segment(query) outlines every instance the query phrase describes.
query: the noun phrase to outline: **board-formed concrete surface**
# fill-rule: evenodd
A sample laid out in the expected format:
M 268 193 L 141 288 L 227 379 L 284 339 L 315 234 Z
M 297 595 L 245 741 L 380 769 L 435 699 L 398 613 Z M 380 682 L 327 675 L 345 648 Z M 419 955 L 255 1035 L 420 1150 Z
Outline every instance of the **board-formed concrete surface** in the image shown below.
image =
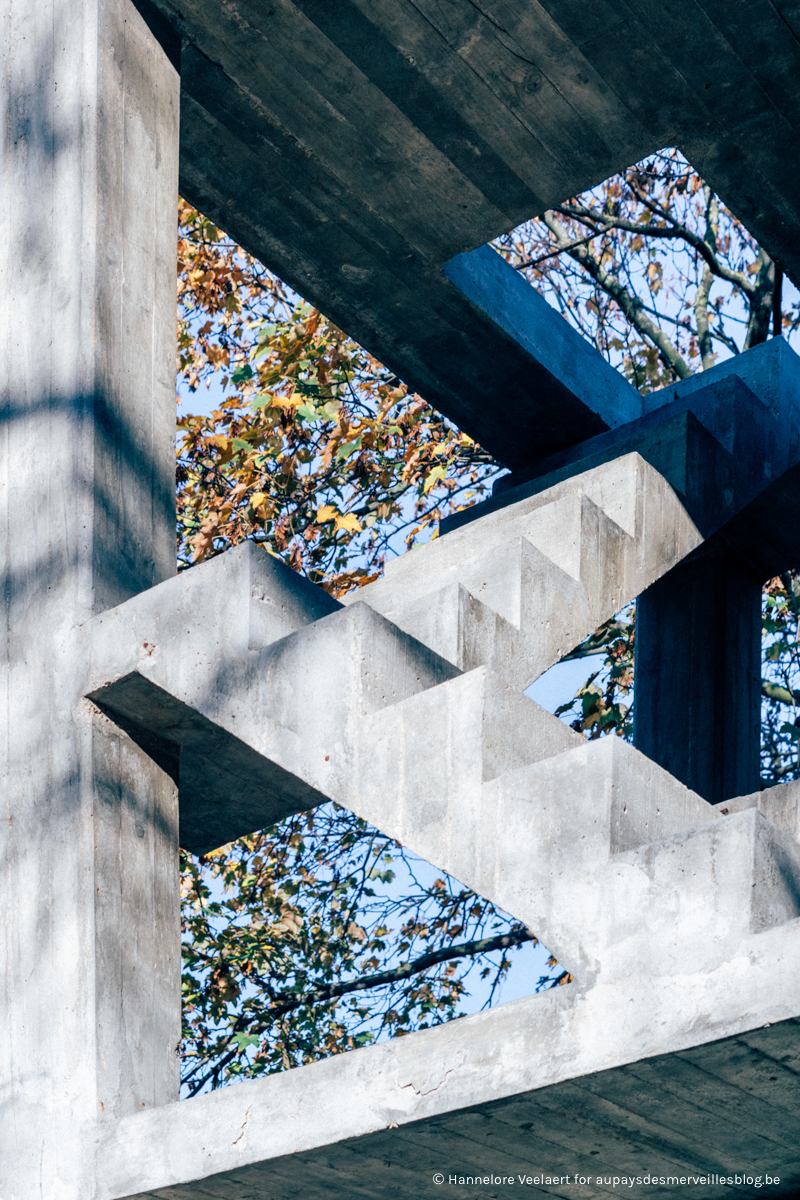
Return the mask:
M 335 1060 L 311 1066 L 304 1078 L 285 1076 L 270 1094 L 262 1082 L 237 1086 L 228 1092 L 168 1109 L 163 1124 L 154 1115 L 131 1118 L 109 1133 L 99 1152 L 106 1180 L 101 1200 L 127 1196 L 134 1200 L 325 1200 L 336 1195 L 395 1200 L 448 1196 L 468 1200 L 476 1194 L 602 1200 L 618 1195 L 686 1197 L 690 1200 L 796 1196 L 800 1177 L 800 1106 L 798 1102 L 800 1027 L 796 1020 L 771 1022 L 719 1040 L 710 1026 L 696 1044 L 555 1082 L 542 1067 L 564 1044 L 559 1032 L 568 1019 L 562 990 L 466 1020 L 473 1077 L 483 1083 L 501 1077 L 534 1083 L 530 1091 L 407 1121 L 408 1110 L 434 1107 L 421 1094 L 439 1092 L 464 1065 L 454 1048 L 449 1059 L 436 1035 L 422 1034 L 414 1062 L 403 1052 L 355 1051 L 351 1061 Z M 618 1039 L 619 1020 L 592 1029 L 592 1034 Z M 298 1127 L 317 1129 L 321 1145 L 309 1146 L 298 1135 Z M 189 1178 L 195 1172 L 199 1182 L 161 1185 L 167 1178 Z M 498 1047 L 507 1036 L 512 1038 L 512 1053 L 504 1056 Z M 341 1092 L 346 1092 L 350 1130 L 342 1114 Z M 377 1074 L 385 1085 L 379 1098 L 373 1083 Z M 223 1152 L 210 1149 L 212 1129 Z M 355 1123 L 372 1132 L 349 1133 Z M 497 1184 L 511 1175 L 512 1187 Z
M 800 194 L 794 154 L 800 130 L 800 15 L 789 0 L 543 0 L 522 4 L 507 0 L 336 0 L 226 0 L 138 0 L 143 13 L 158 12 L 162 37 L 181 62 L 181 186 L 183 194 L 510 467 L 517 467 L 633 418 L 637 394 L 616 382 L 617 410 L 609 409 L 609 384 L 594 390 L 558 370 L 567 333 L 551 319 L 547 339 L 525 338 L 508 318 L 507 288 L 495 292 L 478 256 L 470 268 L 457 258 L 658 149 L 675 145 L 798 283 Z
M 579 736 L 521 695 L 531 681 L 699 545 L 703 539 L 672 488 L 639 455 L 632 453 L 568 480 L 402 558 L 385 580 L 355 593 L 353 605 L 343 607 L 250 544 L 238 548 L 99 616 L 87 630 L 93 656 L 91 699 L 146 746 L 159 739 L 164 764 L 172 758 L 182 782 L 181 841 L 192 850 L 205 851 L 328 797 L 358 810 L 374 783 L 377 796 L 392 794 L 392 781 L 421 767 L 457 805 L 492 776 L 583 742 Z M 394 750 L 380 770 L 375 757 L 381 719 Z
M 723 577 L 780 560 L 796 539 L 797 364 L 771 347 L 742 358 L 741 379 L 719 373 L 645 401 L 485 246 L 491 238 L 657 148 L 674 143 L 797 280 L 799 15 L 786 0 L 591 1 L 336 0 L 2 0 L 2 448 L 0 532 L 4 567 L 2 724 L 0 1118 L 1 1200 L 239 1197 L 429 1194 L 458 1176 L 530 1164 L 528 1189 L 546 1195 L 618 1194 L 617 1186 L 552 1183 L 553 1174 L 642 1172 L 781 1175 L 771 1194 L 798 1193 L 798 858 L 796 789 L 742 793 L 717 807 L 644 754 L 615 740 L 591 746 L 522 696 L 524 683 L 629 598 L 666 593 L 719 540 Z M 357 603 L 341 607 L 249 547 L 174 580 L 174 239 L 179 157 L 183 193 L 517 473 L 537 475 L 536 487 L 405 562 Z M 202 849 L 330 797 L 337 798 L 531 924 L 575 976 L 567 987 L 419 1034 L 179 1104 L 178 806 L 184 843 Z M 753 715 L 732 690 L 722 713 Z M 692 726 L 686 754 L 703 754 L 705 743 Z M 752 645 L 731 661 L 753 673 Z M 775 502 L 786 520 L 764 532 Z M 556 471 L 534 463 L 564 453 Z
M 94 1168 L 87 1141 L 97 1121 L 177 1098 L 180 976 L 176 789 L 170 777 L 115 727 L 96 719 L 83 695 L 88 664 L 75 630 L 93 615 L 174 574 L 175 211 L 178 173 L 179 77 L 129 0 L 3 0 L 0 45 L 2 231 L 0 241 L 0 569 L 3 578 L 0 659 L 0 1189 L 3 1200 L 83 1200 L 95 1194 Z
M 779 1022 L 795 1055 L 800 925 L 800 850 L 791 789 L 776 789 L 774 801 L 750 795 L 715 808 L 634 748 L 613 737 L 590 744 L 525 698 L 490 637 L 469 637 L 477 662 L 457 664 L 460 642 L 450 636 L 451 658 L 369 607 L 371 593 L 398 607 L 430 581 L 445 584 L 429 607 L 461 611 L 460 594 L 497 612 L 541 665 L 564 652 L 558 621 L 524 619 L 523 589 L 508 584 L 519 569 L 519 540 L 552 557 L 536 570 L 567 573 L 597 605 L 583 614 L 588 628 L 696 549 L 703 538 L 672 487 L 636 453 L 629 453 L 500 510 L 405 558 L 383 584 L 363 589 L 364 600 L 342 607 L 252 546 L 244 546 L 93 619 L 84 632 L 92 647 L 91 700 L 177 772 L 182 824 L 194 848 L 205 849 L 289 813 L 333 797 L 534 929 L 574 978 L 566 987 L 393 1042 L 121 1120 L 99 1134 L 97 1172 L 101 1197 L 323 1196 L 344 1183 L 355 1195 L 429 1194 L 435 1171 L 464 1176 L 497 1151 L 502 1175 L 515 1163 L 542 1162 L 536 1177 L 590 1172 L 593 1155 L 622 1175 L 637 1164 L 660 1175 L 759 1169 L 800 1185 L 800 1159 L 791 1132 L 799 1114 L 781 1092 L 777 1118 L 756 1088 L 764 1073 L 739 1036 Z M 703 1072 L 707 1093 L 725 1093 L 747 1108 L 748 1139 L 735 1151 L 736 1134 L 706 1117 L 702 1147 L 692 1133 L 704 1108 L 692 1080 Z M 542 1195 L 572 1196 L 587 1185 L 531 1184 Z M 399 1156 L 405 1161 L 397 1179 L 370 1168 Z M 580 1098 L 570 1125 L 557 1116 L 566 1094 Z M 644 1079 L 661 1087 L 656 1106 Z

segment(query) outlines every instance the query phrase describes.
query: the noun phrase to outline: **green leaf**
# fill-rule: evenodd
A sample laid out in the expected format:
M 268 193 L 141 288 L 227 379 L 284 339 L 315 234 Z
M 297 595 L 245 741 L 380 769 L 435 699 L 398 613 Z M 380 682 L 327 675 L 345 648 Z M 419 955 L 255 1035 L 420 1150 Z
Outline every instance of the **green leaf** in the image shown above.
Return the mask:
M 234 371 L 231 377 L 231 381 L 236 385 L 246 382 L 253 378 L 254 373 L 252 368 L 249 363 L 245 363 Z
M 260 1039 L 256 1036 L 246 1034 L 242 1032 L 239 1032 L 234 1035 L 232 1039 L 237 1045 L 240 1050 L 242 1050 L 251 1045 L 259 1045 Z
M 351 442 L 343 444 L 339 449 L 336 456 L 337 460 L 345 460 L 352 454 L 361 449 L 361 435 L 358 438 Z

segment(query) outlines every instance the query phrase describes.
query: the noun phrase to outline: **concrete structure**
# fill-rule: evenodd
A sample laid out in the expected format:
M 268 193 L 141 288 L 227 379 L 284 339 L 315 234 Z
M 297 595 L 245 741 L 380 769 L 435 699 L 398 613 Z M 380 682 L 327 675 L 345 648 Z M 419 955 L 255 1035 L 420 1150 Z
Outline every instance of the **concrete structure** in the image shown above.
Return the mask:
M 94 1195 L 95 1173 L 89 1149 L 93 1124 L 177 1098 L 178 985 L 177 794 L 171 778 L 83 701 L 88 665 L 77 631 L 83 621 L 174 574 L 174 210 L 178 171 L 179 75 L 128 0 L 14 1 L 2 5 L 3 157 L 2 290 L 2 457 L 3 685 L 0 694 L 0 769 L 3 785 L 0 961 L 3 965 L 0 1029 L 0 1194 L 7 1200 L 31 1197 L 82 1199 Z
M 589 745 L 521 695 L 524 686 L 621 605 L 645 591 L 655 685 L 678 572 L 712 572 L 731 605 L 714 661 L 730 676 L 752 661 L 752 580 L 797 557 L 796 522 L 771 519 L 795 511 L 800 434 L 796 359 L 776 345 L 644 402 L 483 244 L 491 237 L 664 144 L 677 144 L 790 273 L 797 270 L 798 177 L 792 158 L 798 121 L 796 9 L 777 0 L 626 5 L 553 0 L 527 6 L 414 0 L 180 0 L 3 0 L 3 472 L 0 490 L 4 563 L 2 997 L 0 1028 L 0 1196 L 5 1200 L 437 1194 L 436 1171 L 452 1196 L 475 1192 L 448 1177 L 523 1174 L 533 1195 L 617 1195 L 614 1176 L 780 1176 L 770 1195 L 794 1195 L 800 1185 L 799 1041 L 800 854 L 795 786 L 756 793 L 750 677 L 709 732 L 702 686 L 663 746 L 658 705 L 640 708 L 637 749 L 614 741 Z M 179 162 L 183 192 L 515 470 L 505 493 L 342 607 L 249 546 L 172 579 L 174 218 Z M 343 802 L 532 926 L 575 976 L 570 986 L 434 1030 L 177 1104 L 179 1014 L 178 837 L 200 850 L 330 797 Z M 707 1198 L 730 1190 L 718 1181 L 693 1188 Z

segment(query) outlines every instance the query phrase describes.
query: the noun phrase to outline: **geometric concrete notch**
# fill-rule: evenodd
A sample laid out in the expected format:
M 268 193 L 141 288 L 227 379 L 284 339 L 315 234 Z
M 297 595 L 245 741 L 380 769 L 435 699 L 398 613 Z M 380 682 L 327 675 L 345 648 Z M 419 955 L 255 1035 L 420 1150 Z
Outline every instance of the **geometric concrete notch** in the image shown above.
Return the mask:
M 425 759 L 427 771 L 450 761 L 441 736 L 459 713 L 466 741 L 451 731 L 452 751 L 462 763 L 468 744 L 478 753 L 476 781 L 558 752 L 581 739 L 520 694 L 527 683 L 700 543 L 699 534 L 669 486 L 639 456 L 629 454 L 401 559 L 386 579 L 356 593 L 346 608 L 255 547 L 247 544 L 96 617 L 87 628 L 93 663 L 87 697 L 145 747 L 180 783 L 182 844 L 205 851 L 331 797 L 350 808 L 361 803 L 372 750 L 370 722 L 384 720 L 408 730 L 408 765 L 415 769 L 414 738 L 440 738 Z M 435 597 L 425 592 L 432 577 L 440 587 Z M 397 774 L 396 764 L 386 763 L 387 782 Z M 428 707 L 427 725 L 417 718 Z M 631 533 L 606 514 L 608 509 Z
M 423 1146 L 464 1107 L 490 1116 L 505 1098 L 523 1098 L 660 1053 L 677 1051 L 795 1015 L 797 979 L 793 961 L 800 930 L 800 852 L 794 828 L 779 828 L 751 805 L 726 816 L 619 738 L 588 743 L 523 696 L 490 639 L 464 641 L 493 661 L 463 669 L 359 600 L 344 608 L 250 546 L 243 546 L 92 621 L 92 699 L 139 738 L 160 737 L 177 748 L 180 801 L 195 846 L 205 846 L 239 826 L 333 798 L 536 930 L 574 978 L 571 985 L 445 1026 L 126 1119 L 108 1128 L 98 1146 L 101 1197 L 191 1197 L 242 1187 L 293 1195 L 282 1156 L 307 1156 L 303 1194 L 321 1198 L 328 1185 L 313 1163 L 322 1146 L 337 1142 L 327 1161 L 358 1179 L 357 1156 L 397 1129 L 397 1145 Z M 440 605 L 464 597 L 492 609 L 467 589 L 479 578 L 491 579 L 506 547 L 537 536 L 531 517 L 553 505 L 575 523 L 581 569 L 571 576 L 601 606 L 583 614 L 588 622 L 697 545 L 700 537 L 669 486 L 636 454 L 556 485 L 552 493 L 489 516 L 472 527 L 474 558 L 457 553 L 458 534 L 408 556 L 383 586 L 399 609 L 414 582 L 435 574 Z M 559 632 L 495 608 L 496 631 L 509 627 L 533 645 L 528 661 L 546 659 Z M 595 502 L 603 501 L 633 515 L 633 536 L 611 521 Z M 259 758 L 268 765 L 251 776 L 239 807 L 227 814 L 227 801 Z M 605 553 L 627 545 L 621 577 L 602 568 Z M 236 615 L 230 629 L 207 623 L 224 599 Z M 589 1159 L 589 1147 L 578 1138 L 573 1150 Z M 190 605 L 180 599 L 186 583 L 194 589 Z M 526 1144 L 516 1136 L 512 1157 Z M 626 501 L 625 481 L 637 481 Z M 446 1137 L 439 1153 L 453 1154 Z

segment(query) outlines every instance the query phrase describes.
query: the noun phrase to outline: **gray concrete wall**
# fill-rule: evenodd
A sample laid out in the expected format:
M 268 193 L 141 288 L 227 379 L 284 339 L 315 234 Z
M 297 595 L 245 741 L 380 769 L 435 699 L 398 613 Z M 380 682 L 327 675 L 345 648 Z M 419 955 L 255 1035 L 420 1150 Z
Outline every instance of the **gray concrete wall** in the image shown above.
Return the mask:
M 0 922 L 0 1192 L 5 1200 L 89 1200 L 95 1187 L 88 1149 L 93 1123 L 176 1097 L 179 1020 L 175 787 L 173 781 L 82 697 L 87 663 L 76 629 L 86 618 L 168 577 L 174 570 L 174 305 L 179 79 L 130 0 L 4 0 L 2 7 L 2 227 L 0 231 L 0 395 L 0 553 L 4 578 L 0 756 L 2 786 Z

